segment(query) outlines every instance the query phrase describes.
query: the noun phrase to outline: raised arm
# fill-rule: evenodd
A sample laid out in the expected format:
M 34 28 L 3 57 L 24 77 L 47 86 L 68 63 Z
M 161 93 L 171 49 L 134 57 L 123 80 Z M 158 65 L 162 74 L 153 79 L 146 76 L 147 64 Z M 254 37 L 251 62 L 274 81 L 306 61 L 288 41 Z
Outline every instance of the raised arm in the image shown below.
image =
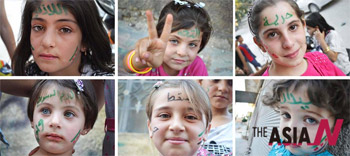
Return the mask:
M 172 26 L 173 18 L 171 14 L 167 15 L 166 21 L 161 35 L 162 36 L 158 37 L 156 28 L 153 17 L 152 12 L 148 10 L 146 13 L 148 29 L 148 32 L 149 36 L 145 38 L 140 39 L 136 44 L 134 51 L 132 51 L 127 54 L 126 55 L 123 60 L 124 69 L 128 72 L 134 72 L 130 70 L 130 66 L 133 65 L 132 66 L 135 70 L 140 71 L 148 67 L 159 67 L 163 62 L 163 57 L 165 52 L 168 39 L 170 35 Z M 131 54 L 132 52 L 136 53 L 132 55 Z M 131 60 L 131 65 L 130 62 L 130 58 Z
M 0 35 L 8 51 L 8 53 L 11 59 L 13 57 L 16 46 L 16 44 L 13 32 L 11 27 L 8 21 L 4 5 L 4 0 L 0 0 Z

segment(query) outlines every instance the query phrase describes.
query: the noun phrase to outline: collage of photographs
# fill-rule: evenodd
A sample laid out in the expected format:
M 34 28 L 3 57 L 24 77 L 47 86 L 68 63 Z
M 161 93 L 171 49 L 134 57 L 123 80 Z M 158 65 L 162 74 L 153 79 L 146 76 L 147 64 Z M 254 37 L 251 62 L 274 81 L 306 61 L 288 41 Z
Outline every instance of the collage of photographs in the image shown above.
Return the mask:
M 350 156 L 350 44 L 350 14 L 347 10 L 350 6 L 350 0 L 122 0 L 0 0 L 0 156 L 187 156 Z

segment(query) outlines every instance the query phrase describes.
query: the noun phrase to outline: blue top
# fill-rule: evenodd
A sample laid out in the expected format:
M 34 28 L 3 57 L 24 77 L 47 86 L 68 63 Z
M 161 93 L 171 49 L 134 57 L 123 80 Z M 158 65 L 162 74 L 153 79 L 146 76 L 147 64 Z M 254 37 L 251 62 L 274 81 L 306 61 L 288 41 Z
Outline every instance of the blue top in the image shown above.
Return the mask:
M 269 156 L 297 156 L 293 154 L 288 150 L 287 150 L 283 144 L 280 146 L 276 143 L 275 143 L 272 148 L 268 155 Z M 323 152 L 318 154 L 310 155 L 308 156 L 334 156 L 326 150 Z

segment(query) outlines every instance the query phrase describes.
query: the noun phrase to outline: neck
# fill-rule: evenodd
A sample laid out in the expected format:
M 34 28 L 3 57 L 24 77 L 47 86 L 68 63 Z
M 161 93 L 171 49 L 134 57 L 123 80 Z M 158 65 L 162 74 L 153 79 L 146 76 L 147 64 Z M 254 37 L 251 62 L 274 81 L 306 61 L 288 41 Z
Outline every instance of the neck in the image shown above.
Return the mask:
M 49 155 L 52 156 L 72 156 L 73 150 L 74 149 L 67 150 L 69 151 L 64 151 L 61 153 L 51 153 L 47 151 L 46 151 L 40 147 L 39 146 L 39 150 L 35 153 L 32 155 L 35 156 Z
M 211 123 L 211 127 L 214 128 L 225 124 L 230 122 L 231 120 L 232 122 L 232 114 L 228 112 L 228 108 L 219 109 L 215 108 L 212 107 L 212 115 L 213 117 Z
M 174 70 L 169 67 L 164 63 L 162 65 L 165 72 L 170 76 L 177 76 L 179 72 L 180 71 Z
M 268 70 L 270 76 L 299 76 L 303 74 L 307 69 L 308 65 L 306 60 L 304 58 L 301 63 L 298 65 L 293 67 L 280 65 L 273 62 L 272 63 L 271 68 L 270 66 L 269 72 Z

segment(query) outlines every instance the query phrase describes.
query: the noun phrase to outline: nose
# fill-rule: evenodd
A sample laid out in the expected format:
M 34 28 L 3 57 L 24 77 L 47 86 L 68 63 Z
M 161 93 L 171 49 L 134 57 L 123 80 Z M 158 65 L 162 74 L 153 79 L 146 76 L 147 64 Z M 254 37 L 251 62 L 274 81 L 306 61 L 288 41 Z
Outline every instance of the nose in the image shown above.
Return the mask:
M 218 84 L 218 90 L 226 93 L 227 91 L 228 93 L 229 86 L 226 81 L 227 80 L 221 80 Z
M 284 33 L 283 34 L 282 43 L 282 47 L 285 49 L 289 49 L 293 47 L 294 46 L 294 42 L 292 34 L 291 36 L 288 32 Z
M 303 125 L 300 121 L 296 121 L 298 120 L 292 118 L 288 125 L 291 130 L 291 131 L 286 133 L 290 136 L 292 137 L 290 138 L 294 141 L 295 139 L 299 140 L 299 138 Z M 293 131 L 296 130 L 296 132 Z
M 47 29 L 45 32 L 42 42 L 43 46 L 46 48 L 51 48 L 55 47 L 56 37 L 56 32 L 53 30 Z
M 187 46 L 184 44 L 182 44 L 178 46 L 177 50 L 177 54 L 182 57 L 187 55 Z
M 55 113 L 57 114 L 52 114 L 51 117 L 51 121 L 50 119 L 49 123 L 50 128 L 61 128 L 61 120 L 59 114 Z
M 170 131 L 171 131 L 176 134 L 183 132 L 185 129 L 184 125 L 183 124 L 182 118 L 179 116 L 174 116 L 172 121 L 171 119 L 170 122 L 171 122 L 169 127 Z

